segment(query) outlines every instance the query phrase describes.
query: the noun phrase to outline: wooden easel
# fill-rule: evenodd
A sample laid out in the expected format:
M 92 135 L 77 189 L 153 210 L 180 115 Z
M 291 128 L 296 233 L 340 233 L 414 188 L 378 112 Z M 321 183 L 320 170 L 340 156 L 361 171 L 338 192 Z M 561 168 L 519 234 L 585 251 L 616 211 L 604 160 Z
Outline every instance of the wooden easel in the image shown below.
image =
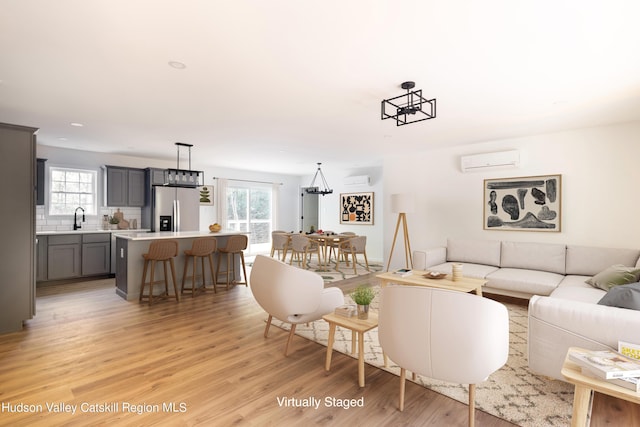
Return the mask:
M 403 227 L 404 240 L 405 256 L 406 268 L 413 268 L 413 263 L 408 230 L 406 217 L 406 213 L 402 212 L 398 214 L 398 218 L 391 249 L 387 264 L 386 271 L 389 271 L 389 267 L 391 262 L 394 249 L 398 233 L 401 223 Z

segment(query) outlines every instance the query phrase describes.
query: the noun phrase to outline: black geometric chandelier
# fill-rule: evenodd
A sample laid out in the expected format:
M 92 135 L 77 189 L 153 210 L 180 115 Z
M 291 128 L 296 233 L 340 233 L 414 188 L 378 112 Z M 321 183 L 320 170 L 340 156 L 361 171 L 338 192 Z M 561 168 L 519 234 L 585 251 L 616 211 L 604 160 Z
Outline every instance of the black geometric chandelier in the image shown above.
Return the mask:
M 317 163 L 318 167 L 312 181 L 310 185 L 305 191 L 309 194 L 318 194 L 324 196 L 324 195 L 333 193 L 333 189 L 330 189 L 320 167 L 322 163 Z M 315 185 L 316 180 L 320 175 L 321 180 L 322 188 Z
M 415 83 L 411 81 L 402 82 L 401 88 L 407 90 L 406 94 L 402 95 L 382 101 L 381 106 L 381 119 L 383 120 L 391 118 L 396 120 L 397 126 L 400 126 L 425 120 L 431 119 L 436 117 L 436 98 L 428 100 L 422 96 L 422 90 L 410 91 L 415 87 Z

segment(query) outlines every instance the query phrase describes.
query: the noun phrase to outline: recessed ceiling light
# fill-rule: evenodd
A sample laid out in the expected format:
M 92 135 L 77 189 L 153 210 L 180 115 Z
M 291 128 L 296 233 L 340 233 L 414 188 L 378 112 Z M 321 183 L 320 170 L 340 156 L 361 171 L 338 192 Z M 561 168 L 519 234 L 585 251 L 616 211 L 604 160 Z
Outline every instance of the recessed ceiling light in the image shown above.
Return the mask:
M 186 68 L 186 64 L 183 63 L 178 61 L 169 61 L 168 63 L 172 68 L 179 69 L 184 69 Z
M 69 124 L 72 126 L 77 127 L 81 127 L 85 126 L 81 123 L 75 122 L 73 122 Z
M 58 137 L 57 139 L 60 141 L 67 141 L 67 138 L 65 137 Z

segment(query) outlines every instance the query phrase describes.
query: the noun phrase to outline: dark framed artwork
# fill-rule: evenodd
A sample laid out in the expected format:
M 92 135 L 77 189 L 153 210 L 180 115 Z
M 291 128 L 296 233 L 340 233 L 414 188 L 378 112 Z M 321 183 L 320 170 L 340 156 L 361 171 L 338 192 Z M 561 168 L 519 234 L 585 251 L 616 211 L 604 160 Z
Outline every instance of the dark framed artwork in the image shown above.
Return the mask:
M 535 231 L 561 232 L 561 175 L 550 175 L 493 179 L 484 179 L 484 194 L 483 229 L 490 230 Z
M 374 192 L 362 192 L 360 193 L 340 193 L 340 224 L 373 225 L 374 203 Z

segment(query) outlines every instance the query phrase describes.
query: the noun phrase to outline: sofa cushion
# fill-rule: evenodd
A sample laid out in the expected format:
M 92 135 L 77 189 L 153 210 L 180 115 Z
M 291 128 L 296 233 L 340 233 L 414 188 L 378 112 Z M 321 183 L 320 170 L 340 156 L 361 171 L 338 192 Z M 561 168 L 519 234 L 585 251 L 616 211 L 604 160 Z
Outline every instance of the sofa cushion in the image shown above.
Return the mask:
M 609 290 L 603 298 L 597 304 L 603 305 L 629 309 L 640 310 L 640 283 L 631 283 L 631 284 L 616 286 Z
M 582 246 L 568 245 L 566 251 L 566 274 L 570 274 L 592 276 L 612 265 L 619 264 L 630 266 L 634 266 L 639 260 L 640 254 L 640 250 L 590 247 Z
M 587 303 L 596 304 L 606 293 L 606 291 L 592 286 L 586 283 L 586 281 L 590 276 L 572 275 L 566 275 L 557 288 L 552 292 L 550 297 L 574 301 L 578 301 Z
M 519 292 L 540 295 L 548 295 L 557 287 L 564 277 L 563 275 L 552 272 L 526 269 L 502 268 L 487 275 L 488 282 L 485 286 L 493 288 Z
M 537 270 L 561 274 L 565 274 L 566 246 L 562 244 L 553 244 L 522 242 L 502 242 L 500 266 L 504 267 L 522 269 Z
M 489 274 L 493 272 L 498 270 L 498 268 L 494 266 L 483 265 L 470 263 L 462 263 L 463 267 L 463 276 L 466 277 L 484 279 Z M 452 266 L 453 262 L 449 262 L 429 267 L 428 271 L 434 271 L 442 273 L 451 274 L 452 272 Z
M 640 279 L 640 269 L 633 267 L 627 267 L 621 264 L 617 264 L 607 268 L 589 279 L 586 280 L 587 283 L 593 286 L 607 291 L 613 287 L 636 282 Z
M 447 261 L 480 264 L 496 266 L 500 266 L 500 254 L 501 246 L 499 241 L 483 240 L 474 240 L 448 239 L 447 246 Z

